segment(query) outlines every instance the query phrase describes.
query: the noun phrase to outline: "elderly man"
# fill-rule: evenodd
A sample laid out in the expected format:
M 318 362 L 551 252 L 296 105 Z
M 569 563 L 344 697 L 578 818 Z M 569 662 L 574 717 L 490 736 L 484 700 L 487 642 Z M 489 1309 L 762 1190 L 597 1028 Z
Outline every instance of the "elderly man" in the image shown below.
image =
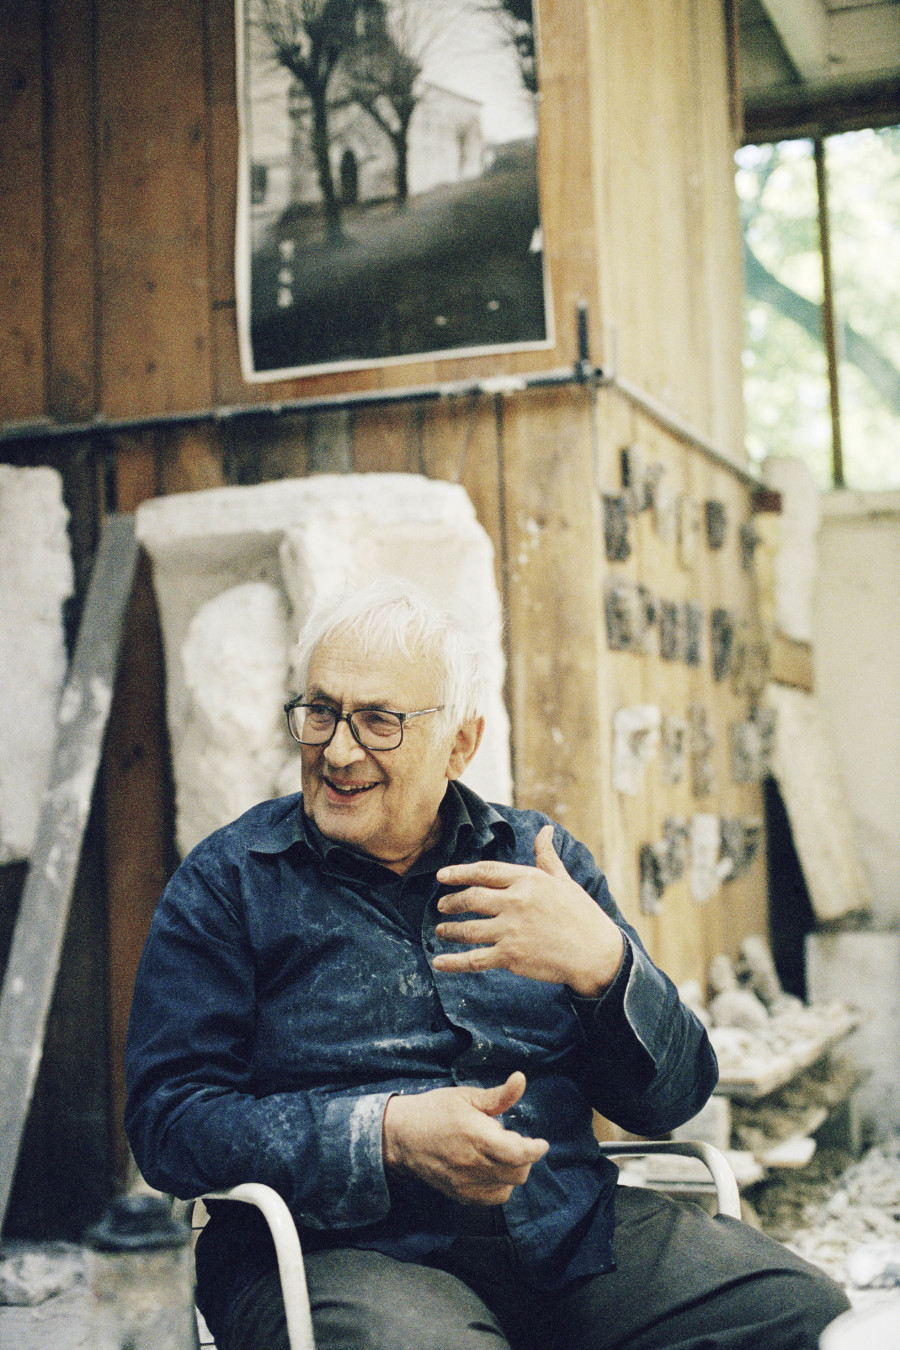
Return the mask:
M 303 793 L 261 804 L 196 847 L 174 875 L 154 919 L 137 981 L 129 1036 L 127 1129 L 139 1167 L 152 1185 L 184 1197 L 251 1179 L 272 1184 L 290 1205 L 303 1241 L 317 1344 L 324 1350 L 516 1350 L 690 1347 L 814 1347 L 820 1328 L 847 1306 L 843 1294 L 817 1271 L 753 1230 L 647 1192 L 616 1186 L 616 1169 L 596 1150 L 592 1107 L 632 1132 L 660 1135 L 695 1114 L 714 1086 L 717 1066 L 704 1030 L 621 916 L 589 851 L 537 812 L 488 805 L 458 782 L 481 740 L 479 650 L 465 630 L 422 597 L 377 586 L 313 617 L 300 636 L 302 695 L 287 706 L 289 728 L 300 745 Z M 254 1210 L 219 1201 L 197 1247 L 198 1300 L 221 1350 L 278 1350 L 287 1340 L 272 1244 Z

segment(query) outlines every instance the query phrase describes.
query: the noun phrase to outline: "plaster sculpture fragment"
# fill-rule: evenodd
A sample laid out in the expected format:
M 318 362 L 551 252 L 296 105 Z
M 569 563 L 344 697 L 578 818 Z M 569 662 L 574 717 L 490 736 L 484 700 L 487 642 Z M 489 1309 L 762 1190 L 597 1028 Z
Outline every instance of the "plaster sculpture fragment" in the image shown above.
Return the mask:
M 658 629 L 659 603 L 655 594 L 648 588 L 642 585 L 637 585 L 637 610 L 638 614 L 637 649 L 642 655 L 658 655 Z
M 736 971 L 737 977 L 743 986 L 751 989 L 764 1005 L 770 1015 L 775 1015 L 801 1006 L 801 1000 L 785 993 L 778 977 L 771 951 L 759 935 L 748 935 L 741 943 Z
M 731 861 L 732 869 L 727 879 L 732 880 L 747 871 L 757 856 L 762 841 L 763 823 L 760 819 L 748 819 L 737 817 L 722 817 L 721 822 L 721 854 Z
M 62 479 L 57 471 L 48 467 L 24 468 L 0 464 L 0 633 L 5 635 L 0 642 L 0 864 L 28 859 L 34 844 L 43 793 L 49 779 L 57 727 L 58 706 L 67 668 L 63 606 L 73 592 L 73 573 L 67 529 L 68 513 L 63 502 Z
M 731 731 L 732 776 L 735 782 L 743 784 L 761 782 L 770 771 L 775 748 L 776 716 L 774 709 L 759 706 L 746 721 L 732 723 Z
M 711 755 L 716 743 L 716 737 L 711 725 L 707 708 L 700 704 L 692 704 L 688 711 L 689 735 L 689 748 L 691 771 L 691 782 L 693 794 L 699 798 L 715 792 L 716 782 L 715 771 L 711 763 Z
M 659 844 L 645 843 L 640 847 L 639 858 L 640 890 L 640 906 L 643 914 L 654 915 L 660 912 L 665 886 L 663 874 L 663 866 Z
M 704 614 L 702 606 L 697 602 L 686 601 L 682 608 L 683 659 L 688 666 L 696 667 L 702 664 L 703 656 L 703 624 Z
M 730 860 L 720 858 L 720 836 L 719 817 L 713 814 L 701 813 L 693 816 L 691 822 L 690 849 L 690 894 L 697 903 L 706 904 L 719 890 L 722 882 L 731 869 Z
M 690 834 L 687 822 L 679 817 L 669 817 L 665 822 L 662 840 L 642 844 L 639 855 L 641 908 L 643 913 L 651 915 L 659 912 L 666 887 L 683 876 L 687 866 Z
M 663 717 L 661 728 L 661 775 L 663 782 L 673 785 L 682 781 L 686 772 L 689 741 L 689 727 L 686 719 L 675 714 L 668 714 Z
M 675 816 L 667 818 L 664 824 L 663 844 L 664 848 L 663 862 L 665 885 L 678 880 L 684 875 L 688 864 L 690 848 L 690 828 L 685 818 Z
M 709 981 L 710 995 L 708 1011 L 714 1027 L 731 1027 L 753 1030 L 767 1025 L 769 1015 L 765 1006 L 753 991 L 740 987 L 733 964 L 727 955 L 719 954 L 712 959 L 709 968 Z
M 604 602 L 608 646 L 614 650 L 626 650 L 648 655 L 656 652 L 658 603 L 654 594 L 644 586 L 618 578 L 607 578 L 605 585 Z
M 696 562 L 699 546 L 701 522 L 700 504 L 692 497 L 686 494 L 678 496 L 676 511 L 677 527 L 678 557 L 681 567 L 686 570 L 691 570 Z
M 641 448 L 637 443 L 621 448 L 621 464 L 622 482 L 628 511 L 634 515 L 638 515 L 651 506 L 651 472 Z
M 632 551 L 629 535 L 629 504 L 626 495 L 617 495 L 603 494 L 605 551 L 607 560 L 611 562 L 620 562 L 628 559 Z
M 742 523 L 739 529 L 739 551 L 742 570 L 746 573 L 752 573 L 755 568 L 755 555 L 759 540 L 755 523 L 751 520 Z
M 280 591 L 269 582 L 257 581 L 230 588 L 199 607 L 191 622 L 180 655 L 189 704 L 182 734 L 172 746 L 177 810 L 176 842 L 182 856 L 225 821 L 232 820 L 260 801 L 277 795 L 280 776 L 289 757 L 296 760 L 285 729 L 282 708 L 287 693 L 288 645 L 287 609 Z
M 739 620 L 735 626 L 733 652 L 731 664 L 731 683 L 733 692 L 740 696 L 748 696 L 754 700 L 761 697 L 769 681 L 771 657 L 771 647 L 763 626 L 754 620 Z
M 636 589 L 633 584 L 618 578 L 607 578 L 605 585 L 604 604 L 608 646 L 613 650 L 635 650 L 638 624 L 637 601 Z
M 677 601 L 661 600 L 659 606 L 658 630 L 659 634 L 659 653 L 662 659 L 669 661 L 680 660 L 683 650 L 682 623 L 682 607 Z
M 720 500 L 710 499 L 705 502 L 704 511 L 707 543 L 710 550 L 716 551 L 722 548 L 726 540 L 728 520 L 726 504 Z
M 726 678 L 731 671 L 733 659 L 735 631 L 735 618 L 731 611 L 722 607 L 716 607 L 711 611 L 710 624 L 711 657 L 713 677 L 716 682 L 720 682 Z
M 614 715 L 614 726 L 612 766 L 613 785 L 617 791 L 630 795 L 637 795 L 642 791 L 646 764 L 655 756 L 658 746 L 661 717 L 659 708 L 654 705 L 637 705 L 620 709 Z
M 202 830 L 224 824 L 244 807 L 243 791 L 254 782 L 258 800 L 297 789 L 300 758 L 283 725 L 284 688 L 296 692 L 289 660 L 298 629 L 315 603 L 384 575 L 408 579 L 466 619 L 484 639 L 488 657 L 485 737 L 464 779 L 483 797 L 500 802 L 511 799 L 508 722 L 503 693 L 504 665 L 501 612 L 491 544 L 463 487 L 410 474 L 329 474 L 165 496 L 143 503 L 135 515 L 138 537 L 151 556 L 166 656 L 167 714 L 177 778 L 182 767 L 190 771 L 177 785 L 178 803 L 196 802 L 198 812 L 178 824 L 178 839 L 183 848 Z M 267 726 L 252 730 L 248 710 L 234 707 L 222 718 L 209 716 L 209 701 L 220 697 L 226 658 L 236 701 L 266 705 Z M 222 754 L 220 730 L 234 720 L 230 767 L 216 768 Z M 220 597 L 229 614 L 219 635 L 204 606 Z M 202 805 L 219 802 L 219 819 L 200 815 Z M 225 627 L 238 644 L 246 638 L 247 652 L 231 651 Z M 271 782 L 275 742 L 283 756 Z M 215 654 L 218 637 L 226 643 L 227 655 Z M 254 597 L 249 619 L 240 603 Z
M 671 544 L 675 541 L 677 533 L 677 495 L 665 466 L 660 464 L 653 464 L 649 474 L 649 494 L 654 530 L 661 543 Z

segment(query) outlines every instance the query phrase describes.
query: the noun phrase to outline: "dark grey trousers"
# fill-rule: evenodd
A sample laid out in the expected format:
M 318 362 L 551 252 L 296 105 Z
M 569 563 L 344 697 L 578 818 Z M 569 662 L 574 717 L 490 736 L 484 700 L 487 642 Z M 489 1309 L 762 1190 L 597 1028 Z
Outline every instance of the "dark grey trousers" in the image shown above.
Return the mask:
M 377 1252 L 345 1248 L 310 1254 L 306 1264 L 317 1350 L 614 1350 L 815 1350 L 822 1328 L 850 1305 L 842 1290 L 820 1271 L 750 1227 L 729 1218 L 711 1218 L 698 1207 L 675 1202 L 651 1191 L 619 1187 L 616 1200 L 615 1271 L 580 1281 L 561 1292 L 546 1294 L 532 1290 L 519 1269 L 511 1242 L 505 1237 L 471 1237 L 458 1241 L 437 1268 L 401 1262 Z M 271 1271 L 242 1292 L 226 1312 L 221 1325 L 211 1325 L 220 1350 L 288 1350 L 278 1275 Z

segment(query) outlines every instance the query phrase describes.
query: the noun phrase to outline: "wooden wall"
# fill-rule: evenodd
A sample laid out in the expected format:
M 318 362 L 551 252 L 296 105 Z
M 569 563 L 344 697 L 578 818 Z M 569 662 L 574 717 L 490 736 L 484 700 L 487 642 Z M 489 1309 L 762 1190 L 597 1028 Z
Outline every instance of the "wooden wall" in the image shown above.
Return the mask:
M 243 384 L 237 358 L 233 258 L 237 137 L 233 11 L 228 0 L 1 0 L 5 42 L 0 53 L 0 245 L 0 419 L 120 417 L 565 366 L 576 359 L 575 306 L 588 302 L 593 360 L 641 385 L 740 460 L 740 254 L 732 180 L 732 136 L 725 35 L 720 0 L 541 0 L 541 198 L 557 329 L 555 351 L 428 363 L 264 385 Z M 151 495 L 325 471 L 415 471 L 464 483 L 492 540 L 509 617 L 509 693 L 518 802 L 547 809 L 598 851 L 624 907 L 676 979 L 700 974 L 709 955 L 766 923 L 763 863 L 703 909 L 674 887 L 658 919 L 638 915 L 636 853 L 674 809 L 761 813 L 760 791 L 729 783 L 723 731 L 738 707 L 709 677 L 606 648 L 601 595 L 605 574 L 600 492 L 618 490 L 620 446 L 637 440 L 695 495 L 724 498 L 736 520 L 749 511 L 748 491 L 739 479 L 636 411 L 619 392 L 570 389 L 268 421 L 243 430 L 204 427 L 84 440 L 56 448 L 26 437 L 1 447 L 7 462 L 55 464 L 63 473 L 81 589 L 105 509 L 131 510 Z M 88 889 L 94 915 L 109 913 L 109 1042 L 117 1168 L 123 1170 L 121 1052 L 134 969 L 152 909 L 174 861 L 159 636 L 146 568 L 134 596 L 104 765 L 105 861 Z M 617 706 L 650 700 L 679 712 L 697 695 L 711 702 L 720 730 L 722 800 L 699 803 L 653 782 L 641 798 L 623 800 L 610 784 L 611 717 Z M 642 519 L 625 573 L 661 591 L 744 608 L 750 597 L 734 551 L 684 575 Z

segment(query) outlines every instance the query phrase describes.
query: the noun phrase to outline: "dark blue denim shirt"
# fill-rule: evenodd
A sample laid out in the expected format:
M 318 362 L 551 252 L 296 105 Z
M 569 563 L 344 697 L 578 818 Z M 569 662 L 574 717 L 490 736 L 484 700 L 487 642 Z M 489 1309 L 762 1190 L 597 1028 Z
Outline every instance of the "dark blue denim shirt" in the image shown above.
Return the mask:
M 717 1066 L 705 1032 L 620 914 L 591 853 L 557 824 L 554 845 L 569 873 L 625 931 L 627 952 L 616 981 L 600 1000 L 578 1000 L 565 986 L 535 981 L 500 969 L 464 975 L 435 971 L 430 960 L 438 951 L 460 949 L 436 937 L 439 866 L 485 857 L 534 866 L 534 839 L 548 818 L 536 812 L 488 805 L 466 788 L 452 784 L 442 807 L 442 839 L 403 876 L 324 838 L 304 815 L 299 794 L 264 803 L 200 843 L 179 867 L 159 903 L 138 972 L 126 1051 L 129 1098 L 124 1122 L 137 1163 L 149 1184 L 184 1198 L 250 1180 L 269 1183 L 286 1199 L 307 1249 L 338 1244 L 373 1248 L 418 1261 L 450 1245 L 458 1231 L 460 1206 L 413 1177 L 386 1174 L 382 1158 L 382 1116 L 389 1096 L 456 1084 L 497 1085 L 516 1069 L 525 1071 L 528 1090 L 503 1119 L 510 1129 L 549 1140 L 550 1148 L 504 1206 L 504 1223 L 534 1284 L 549 1287 L 612 1267 L 612 1202 L 617 1169 L 597 1151 L 590 1108 L 637 1134 L 659 1135 L 696 1114 L 716 1083 Z M 233 1240 L 247 1207 L 221 1204 L 206 1233 Z

